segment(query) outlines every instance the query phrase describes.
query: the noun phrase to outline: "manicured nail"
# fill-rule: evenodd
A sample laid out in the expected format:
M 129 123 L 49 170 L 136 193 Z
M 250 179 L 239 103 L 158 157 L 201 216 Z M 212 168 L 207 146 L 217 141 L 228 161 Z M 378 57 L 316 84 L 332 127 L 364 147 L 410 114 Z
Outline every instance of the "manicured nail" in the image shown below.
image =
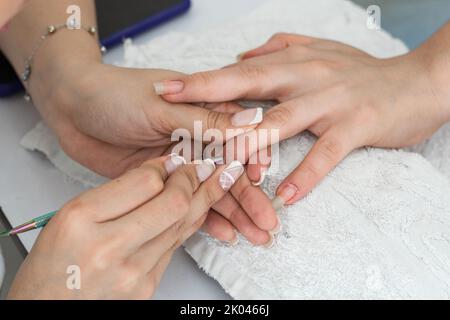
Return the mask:
M 299 190 L 298 189 L 295 185 L 291 184 L 286 184 L 288 185 L 285 185 L 279 189 L 278 194 L 272 201 L 272 207 L 277 211 L 283 208 L 285 205 L 287 203 L 295 197 Z
M 280 197 L 287 203 L 294 198 L 297 194 L 299 190 L 298 189 L 294 184 L 285 184 L 287 185 L 283 185 L 278 191 L 278 196 Z
M 268 242 L 263 246 L 264 248 L 269 249 L 273 247 L 275 243 L 275 238 L 273 234 L 269 233 L 270 238 Z
M 248 109 L 240 112 L 236 114 L 232 117 L 231 122 L 234 127 L 239 127 L 250 126 L 258 124 L 262 122 L 263 118 L 263 109 L 261 108 L 256 108 L 252 109 Z
M 276 235 L 280 233 L 282 230 L 282 225 L 279 217 L 277 215 L 277 223 L 276 227 L 272 230 L 269 232 L 273 235 Z
M 186 164 L 187 163 L 185 159 L 177 154 L 174 153 L 169 155 L 169 160 L 168 158 L 165 162 L 165 167 L 169 175 L 172 173 L 179 167 Z
M 227 191 L 231 189 L 231 188 L 244 172 L 244 168 L 242 164 L 238 161 L 234 161 L 221 173 L 219 182 L 224 191 Z
M 239 242 L 239 238 L 236 230 L 234 231 L 235 233 L 235 238 L 232 240 L 228 242 L 228 245 L 232 247 L 235 247 Z
M 207 180 L 214 172 L 216 168 L 214 161 L 211 159 L 205 159 L 201 165 L 196 166 L 197 175 L 201 183 Z
M 257 187 L 258 186 L 262 185 L 262 184 L 264 181 L 267 175 L 268 169 L 266 168 L 262 168 L 260 172 L 260 177 L 259 181 L 255 182 L 251 182 L 253 186 Z
M 184 81 L 175 80 L 173 81 L 168 81 L 156 82 L 152 85 L 154 85 L 155 93 L 158 95 L 177 94 L 183 91 L 184 87 Z
M 283 208 L 285 204 L 285 202 L 281 197 L 277 196 L 272 201 L 272 207 L 273 207 L 275 211 L 277 211 Z

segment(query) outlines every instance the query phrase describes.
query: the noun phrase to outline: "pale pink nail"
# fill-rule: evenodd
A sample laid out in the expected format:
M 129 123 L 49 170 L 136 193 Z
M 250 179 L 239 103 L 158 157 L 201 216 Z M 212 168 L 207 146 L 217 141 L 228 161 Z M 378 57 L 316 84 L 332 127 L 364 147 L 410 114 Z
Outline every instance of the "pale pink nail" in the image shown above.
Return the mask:
M 204 160 L 202 164 L 201 164 L 196 167 L 197 175 L 201 183 L 205 181 L 213 174 L 216 169 L 215 162 L 211 159 L 208 159 Z
M 261 108 L 256 108 L 252 109 L 248 109 L 240 112 L 236 114 L 232 117 L 231 122 L 234 127 L 238 127 L 249 126 L 255 125 L 261 123 L 263 119 L 263 109 Z
M 275 238 L 273 234 L 269 233 L 270 238 L 268 242 L 262 247 L 266 247 L 264 248 L 269 249 L 273 247 L 275 243 Z
M 168 81 L 156 82 L 152 85 L 154 85 L 155 93 L 158 95 L 177 94 L 183 91 L 184 87 L 184 81 L 175 80 L 173 81 Z
M 242 164 L 238 161 L 234 161 L 221 173 L 219 182 L 224 191 L 227 191 L 231 189 L 231 188 L 236 182 L 244 172 L 244 168 Z
M 169 175 L 172 173 L 179 167 L 186 164 L 187 163 L 185 159 L 183 157 L 173 153 L 168 157 L 170 158 L 165 161 L 165 167 Z
M 281 209 L 284 205 L 290 201 L 296 196 L 299 191 L 297 187 L 292 184 L 288 184 L 283 186 L 279 189 L 277 197 L 275 197 L 272 201 L 272 205 L 275 210 L 277 210 Z
M 268 172 L 268 168 L 261 168 L 260 173 L 260 177 L 259 181 L 255 182 L 251 182 L 253 186 L 257 187 L 258 186 L 262 185 L 262 184 L 264 181 L 266 177 Z
M 229 246 L 233 247 L 237 245 L 239 242 L 239 238 L 238 234 L 236 230 L 234 230 L 235 234 L 235 235 L 234 239 L 228 242 Z
M 269 232 L 273 235 L 279 234 L 282 230 L 282 225 L 280 220 L 278 216 L 277 217 L 277 223 L 276 227 L 272 230 Z

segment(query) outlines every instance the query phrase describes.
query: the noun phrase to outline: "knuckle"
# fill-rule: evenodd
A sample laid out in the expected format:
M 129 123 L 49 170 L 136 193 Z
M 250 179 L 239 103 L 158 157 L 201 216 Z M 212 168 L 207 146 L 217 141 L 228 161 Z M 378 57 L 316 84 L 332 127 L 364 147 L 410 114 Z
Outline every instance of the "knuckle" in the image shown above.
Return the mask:
M 333 164 L 337 161 L 336 160 L 340 158 L 344 150 L 342 142 L 338 139 L 326 137 L 322 139 L 322 140 L 318 142 L 317 151 L 320 156 L 327 161 L 328 164 Z
M 207 129 L 213 129 L 222 128 L 224 123 L 225 117 L 224 115 L 218 112 L 212 111 L 208 111 L 206 121 Z
M 214 81 L 215 77 L 212 72 L 199 72 L 194 74 L 189 77 L 187 82 L 189 82 L 197 84 L 201 86 L 207 86 L 211 84 Z
M 289 123 L 293 118 L 293 113 L 289 107 L 285 105 L 282 104 L 268 111 L 264 117 L 265 118 L 265 122 L 270 124 L 275 127 L 281 127 Z
M 188 181 L 190 188 L 190 194 L 186 193 L 186 196 L 187 194 L 189 200 L 191 199 L 192 195 L 198 187 L 199 186 L 199 182 L 196 170 L 194 166 L 193 165 L 185 167 L 184 174 L 185 177 Z
M 139 171 L 137 171 L 137 174 L 139 174 L 139 179 L 140 179 L 138 184 L 144 188 L 148 189 L 152 191 L 157 192 L 163 190 L 164 186 L 164 183 L 158 170 L 151 166 L 147 165 L 146 165 L 142 167 L 141 167 Z
M 180 242 L 184 233 L 186 229 L 186 218 L 185 220 L 184 218 L 177 221 L 171 226 L 171 230 L 172 238 L 176 240 L 170 249 L 170 250 L 175 249 L 180 245 L 179 241 Z
M 79 197 L 69 202 L 69 203 L 64 206 L 56 217 L 55 221 L 57 221 L 66 228 L 75 232 L 77 232 L 84 227 L 84 225 L 88 220 L 89 216 L 92 212 L 89 205 L 81 198 L 83 197 Z
M 266 76 L 268 73 L 268 69 L 266 66 L 262 65 L 240 64 L 238 68 L 238 73 L 239 73 L 241 77 L 249 79 L 259 79 Z

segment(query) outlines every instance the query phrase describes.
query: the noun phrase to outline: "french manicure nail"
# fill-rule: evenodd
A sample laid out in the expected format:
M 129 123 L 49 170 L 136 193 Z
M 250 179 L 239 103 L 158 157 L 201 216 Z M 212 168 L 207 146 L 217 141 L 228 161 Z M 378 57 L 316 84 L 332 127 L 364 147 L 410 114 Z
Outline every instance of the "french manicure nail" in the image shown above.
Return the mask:
M 268 169 L 261 169 L 260 173 L 260 177 L 259 181 L 255 182 L 251 182 L 253 186 L 257 187 L 258 186 L 262 185 L 262 184 L 264 181 L 267 175 Z
M 240 112 L 236 114 L 232 117 L 231 122 L 234 127 L 239 127 L 250 126 L 258 124 L 262 122 L 263 118 L 263 109 L 261 108 L 256 108 L 252 109 L 248 109 Z
M 177 94 L 183 91 L 184 87 L 184 81 L 175 80 L 173 81 L 168 81 L 156 82 L 153 84 L 155 92 L 158 95 Z
M 269 233 L 270 238 L 268 242 L 263 246 L 264 248 L 269 249 L 273 247 L 275 243 L 275 239 L 273 234 Z
M 277 223 L 276 227 L 272 230 L 269 232 L 273 235 L 276 235 L 280 233 L 282 230 L 282 225 L 279 217 L 277 215 Z
M 236 230 L 235 232 L 234 230 L 235 234 L 235 238 L 232 240 L 228 242 L 229 246 L 234 247 L 239 243 L 239 238 Z
M 242 164 L 238 161 L 234 161 L 221 173 L 219 182 L 223 190 L 226 191 L 230 190 L 231 188 L 244 172 L 244 168 Z
M 214 172 L 216 168 L 214 161 L 211 159 L 206 159 L 201 164 L 196 166 L 197 175 L 199 179 L 200 182 L 203 182 L 207 180 Z
M 169 160 L 168 158 L 165 162 L 165 167 L 169 175 L 172 173 L 179 167 L 186 164 L 187 163 L 185 159 L 181 156 L 180 156 L 177 154 L 173 153 L 169 155 Z

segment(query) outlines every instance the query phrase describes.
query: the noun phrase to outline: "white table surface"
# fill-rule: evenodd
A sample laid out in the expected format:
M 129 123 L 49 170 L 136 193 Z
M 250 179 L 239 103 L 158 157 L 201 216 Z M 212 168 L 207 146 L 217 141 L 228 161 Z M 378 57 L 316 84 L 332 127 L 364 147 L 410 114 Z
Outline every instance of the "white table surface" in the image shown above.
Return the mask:
M 1 148 L 0 163 L 0 205 L 11 225 L 17 225 L 36 216 L 56 209 L 85 189 L 81 185 L 67 181 L 62 174 L 41 154 L 24 150 L 19 144 L 22 137 L 41 119 L 33 106 L 25 102 L 20 95 L 14 97 L 0 100 L 0 144 Z M 171 31 L 195 32 L 220 25 L 237 17 L 244 15 L 268 0 L 192 0 L 193 4 L 191 10 L 186 14 L 158 28 L 148 32 L 135 39 L 136 43 L 144 42 Z M 226 299 L 230 298 L 217 283 L 202 272 L 195 262 L 180 248 L 176 253 L 163 279 L 160 287 L 155 296 L 158 299 Z M 28 251 L 32 248 L 38 234 L 37 230 L 20 236 L 20 239 Z M 122 60 L 123 48 L 117 48 L 107 53 L 105 61 L 110 63 Z

